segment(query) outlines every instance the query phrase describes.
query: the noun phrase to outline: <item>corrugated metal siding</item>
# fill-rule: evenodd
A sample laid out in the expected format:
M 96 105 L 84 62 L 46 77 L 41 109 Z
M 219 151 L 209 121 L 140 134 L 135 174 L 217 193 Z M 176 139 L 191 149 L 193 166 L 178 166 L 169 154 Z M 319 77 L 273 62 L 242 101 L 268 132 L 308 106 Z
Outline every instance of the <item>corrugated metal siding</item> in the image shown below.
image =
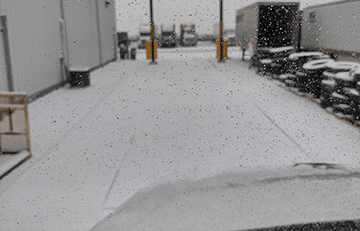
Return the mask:
M 302 35 L 301 46 L 305 49 L 325 49 L 342 51 L 353 52 L 360 52 L 360 1 L 352 1 L 350 2 L 333 4 L 311 7 L 304 10 L 304 16 L 302 30 Z
M 67 27 L 67 34 L 70 69 L 90 69 L 97 66 L 101 65 L 99 46 L 99 41 L 98 34 L 97 23 L 96 0 L 82 0 L 78 1 L 70 0 L 65 0 L 64 3 L 65 22 Z
M 106 0 L 98 0 L 99 17 L 99 21 L 100 25 L 99 24 L 101 46 L 102 58 L 102 64 L 106 63 L 115 58 L 116 58 L 116 52 L 114 52 L 114 49 L 116 49 L 116 44 L 114 40 L 116 35 L 116 27 L 115 4 L 115 0 L 109 0 L 109 5 L 105 5 Z
M 60 6 L 57 0 L 2 0 L 2 13 L 7 16 L 10 48 L 10 54 L 15 91 L 24 91 L 29 94 L 33 94 L 58 83 L 62 81 L 61 77 L 60 54 L 60 35 L 59 20 Z

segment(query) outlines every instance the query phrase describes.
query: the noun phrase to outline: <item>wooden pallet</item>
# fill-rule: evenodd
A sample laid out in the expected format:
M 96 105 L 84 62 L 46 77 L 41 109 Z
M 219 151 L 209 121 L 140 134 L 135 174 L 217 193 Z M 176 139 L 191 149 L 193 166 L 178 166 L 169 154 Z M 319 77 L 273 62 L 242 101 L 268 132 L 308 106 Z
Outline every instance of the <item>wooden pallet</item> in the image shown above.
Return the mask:
M 0 92 L 0 180 L 14 169 L 31 157 L 29 125 L 27 101 L 27 97 L 26 93 L 16 92 Z

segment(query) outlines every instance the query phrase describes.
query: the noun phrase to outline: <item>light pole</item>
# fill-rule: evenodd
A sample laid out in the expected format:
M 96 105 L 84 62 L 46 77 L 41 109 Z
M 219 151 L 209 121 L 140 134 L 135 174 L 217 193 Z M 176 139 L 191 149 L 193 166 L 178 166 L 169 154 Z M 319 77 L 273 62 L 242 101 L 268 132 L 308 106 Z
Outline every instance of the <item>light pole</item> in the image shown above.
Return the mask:
M 224 61 L 223 58 L 223 0 L 220 0 L 220 29 L 219 27 L 220 31 L 220 57 L 219 62 L 223 62 Z
M 155 59 L 155 48 L 154 44 L 155 36 L 155 29 L 153 19 L 153 5 L 152 0 L 150 0 L 150 19 L 151 35 L 151 58 L 152 60 L 150 64 L 156 64 Z

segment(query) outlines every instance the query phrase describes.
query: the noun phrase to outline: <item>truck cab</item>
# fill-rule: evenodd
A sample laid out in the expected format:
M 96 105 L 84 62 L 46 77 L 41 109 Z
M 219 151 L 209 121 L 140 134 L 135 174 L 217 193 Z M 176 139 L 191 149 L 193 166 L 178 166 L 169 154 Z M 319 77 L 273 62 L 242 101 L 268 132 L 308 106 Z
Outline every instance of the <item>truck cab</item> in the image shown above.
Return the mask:
M 224 36 L 223 34 L 224 39 L 228 41 L 228 46 L 236 46 L 236 36 L 235 29 L 226 29 L 224 32 Z
M 147 24 L 140 24 L 139 34 L 139 38 L 138 47 L 140 49 L 144 49 L 146 41 L 151 41 L 151 27 L 150 25 L 146 23 Z M 156 30 L 154 31 L 155 35 L 155 39 L 157 39 L 158 35 L 158 28 L 155 24 L 154 29 Z
M 161 28 L 161 33 L 160 40 L 159 42 L 161 47 L 176 47 L 176 38 L 175 25 L 168 26 L 162 25 Z
M 196 46 L 197 44 L 197 37 L 195 31 L 195 24 L 185 25 L 187 24 L 182 24 L 181 27 L 180 41 L 182 46 Z

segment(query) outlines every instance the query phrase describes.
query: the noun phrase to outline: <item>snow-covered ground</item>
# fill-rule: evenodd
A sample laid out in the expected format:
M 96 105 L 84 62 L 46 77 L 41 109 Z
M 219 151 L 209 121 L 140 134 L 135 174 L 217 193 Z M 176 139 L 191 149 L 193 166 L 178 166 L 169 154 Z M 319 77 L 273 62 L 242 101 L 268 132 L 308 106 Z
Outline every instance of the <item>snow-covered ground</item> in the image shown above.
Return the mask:
M 195 48 L 158 49 L 158 65 L 150 65 L 143 50 L 138 50 L 137 60 L 123 60 L 112 63 L 91 73 L 91 87 L 81 89 L 61 88 L 29 105 L 32 150 L 33 158 L 10 175 L 2 180 L 0 188 L 0 230 L 88 230 L 107 215 L 123 204 L 137 192 L 161 183 L 187 179 L 195 180 L 223 173 L 235 172 L 267 166 L 286 166 L 301 162 L 326 162 L 358 166 L 360 162 L 360 134 L 358 128 L 338 119 L 307 98 L 300 97 L 271 80 L 260 76 L 248 68 L 248 63 L 241 61 L 239 48 L 229 48 L 229 59 L 219 64 L 215 58 L 215 43 L 201 43 Z

